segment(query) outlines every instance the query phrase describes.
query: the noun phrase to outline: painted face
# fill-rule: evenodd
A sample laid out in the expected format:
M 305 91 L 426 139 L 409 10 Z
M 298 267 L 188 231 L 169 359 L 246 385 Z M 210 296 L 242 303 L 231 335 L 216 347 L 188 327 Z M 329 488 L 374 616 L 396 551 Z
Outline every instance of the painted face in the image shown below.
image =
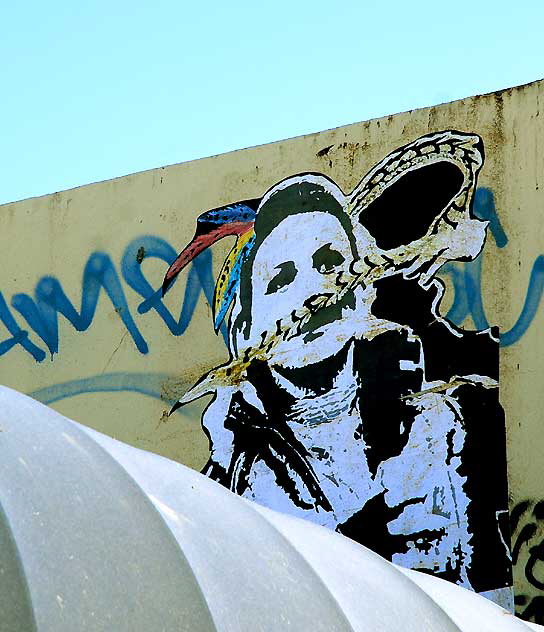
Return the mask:
M 338 219 L 328 212 L 314 211 L 289 216 L 273 229 L 261 244 L 255 256 L 252 272 L 252 306 L 250 336 L 250 343 L 257 343 L 260 339 L 263 331 L 274 331 L 277 326 L 277 321 L 287 317 L 295 310 L 299 309 L 307 302 L 324 295 L 338 293 L 337 278 L 339 273 L 348 271 L 353 257 L 349 239 Z M 332 320 L 332 310 L 327 317 L 326 313 L 316 314 L 308 324 L 302 342 L 308 342 L 319 335 L 318 331 Z M 300 338 L 296 344 L 302 344 Z

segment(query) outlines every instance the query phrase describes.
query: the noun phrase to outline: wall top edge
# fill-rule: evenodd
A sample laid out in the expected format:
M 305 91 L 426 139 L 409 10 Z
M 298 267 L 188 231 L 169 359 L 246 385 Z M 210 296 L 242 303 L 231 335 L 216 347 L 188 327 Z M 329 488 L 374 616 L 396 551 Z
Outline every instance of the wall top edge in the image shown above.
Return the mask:
M 486 93 L 469 96 L 454 100 L 385 115 L 321 130 L 298 136 L 290 137 L 263 144 L 240 148 L 230 151 L 180 162 L 134 172 L 115 177 L 88 183 L 37 196 L 33 196 L 0 204 L 0 209 L 13 205 L 23 204 L 31 200 L 37 200 L 44 199 L 69 192 L 98 186 L 145 174 L 158 173 L 167 169 L 208 161 L 231 156 L 247 151 L 276 146 L 283 143 L 312 138 L 324 133 L 347 130 L 351 128 L 376 122 L 389 121 L 394 117 L 441 108 L 472 101 L 477 102 L 487 99 L 497 99 L 530 89 L 544 90 L 544 78 L 526 83 Z

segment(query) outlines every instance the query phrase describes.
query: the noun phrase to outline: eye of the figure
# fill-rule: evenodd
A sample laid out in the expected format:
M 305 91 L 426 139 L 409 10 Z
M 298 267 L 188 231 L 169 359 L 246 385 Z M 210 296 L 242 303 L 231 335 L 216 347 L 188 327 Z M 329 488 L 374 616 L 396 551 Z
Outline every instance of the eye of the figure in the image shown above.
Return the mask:
M 344 256 L 339 252 L 331 248 L 332 243 L 328 243 L 319 248 L 312 256 L 313 267 L 321 274 L 328 274 L 335 271 L 345 260 Z
M 297 270 L 293 261 L 288 261 L 282 263 L 274 268 L 280 270 L 270 281 L 267 287 L 265 294 L 272 294 L 293 282 L 297 274 Z

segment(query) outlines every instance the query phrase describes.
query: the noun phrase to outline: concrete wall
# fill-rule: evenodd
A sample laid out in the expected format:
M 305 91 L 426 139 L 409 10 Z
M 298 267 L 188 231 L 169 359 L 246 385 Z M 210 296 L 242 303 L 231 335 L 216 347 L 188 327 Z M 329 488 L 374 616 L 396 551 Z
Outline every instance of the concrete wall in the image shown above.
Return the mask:
M 476 261 L 447 263 L 441 274 L 448 288 L 439 313 L 465 329 L 485 330 L 489 324 L 501 328 L 500 399 L 506 415 L 510 510 L 514 512 L 514 576 L 519 611 L 537 618 L 543 616 L 544 561 L 544 504 L 541 415 L 544 405 L 541 356 L 544 352 L 541 299 L 544 279 L 544 181 L 544 118 L 540 113 L 540 100 L 544 99 L 544 82 L 366 122 L 246 150 L 146 172 L 0 207 L 2 256 L 0 280 L 0 382 L 36 397 L 68 416 L 119 439 L 202 469 L 209 459 L 209 441 L 201 426 L 201 415 L 211 396 L 193 401 L 168 418 L 168 410 L 205 372 L 229 360 L 226 326 L 215 336 L 210 316 L 215 279 L 235 238 L 223 239 L 188 265 L 162 301 L 158 293 L 169 264 L 192 238 L 197 219 L 203 212 L 239 201 L 259 199 L 279 181 L 299 173 L 318 172 L 333 180 L 343 192 L 351 192 L 366 173 L 389 153 L 419 137 L 444 130 L 458 130 L 481 136 L 486 158 L 477 181 L 478 214 L 490 222 L 484 250 Z M 493 442 L 480 444 L 482 467 L 486 467 Z

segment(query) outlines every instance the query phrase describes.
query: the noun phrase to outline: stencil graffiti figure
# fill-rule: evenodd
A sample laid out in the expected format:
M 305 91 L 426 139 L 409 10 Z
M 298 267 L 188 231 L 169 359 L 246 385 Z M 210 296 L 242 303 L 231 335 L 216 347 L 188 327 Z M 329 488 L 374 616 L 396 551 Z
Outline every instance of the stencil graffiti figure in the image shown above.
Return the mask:
M 483 146 L 478 135 L 447 131 L 422 137 L 388 155 L 366 175 L 352 193 L 346 196 L 334 182 L 320 174 L 300 174 L 276 184 L 259 200 L 239 203 L 201 215 L 195 238 L 172 265 L 165 278 L 165 288 L 194 254 L 228 233 L 239 237 L 219 277 L 214 304 L 216 330 L 231 308 L 228 322 L 230 361 L 204 375 L 175 407 L 207 394 L 215 395 L 201 421 L 210 441 L 211 456 L 203 472 L 235 492 L 263 504 L 338 530 L 401 565 L 427 571 L 482 592 L 511 585 L 508 551 L 506 470 L 504 422 L 498 399 L 498 339 L 495 331 L 468 332 L 456 327 L 440 316 L 439 306 L 444 290 L 435 273 L 449 260 L 473 260 L 483 248 L 488 223 L 473 217 L 471 206 L 477 177 L 483 163 Z

